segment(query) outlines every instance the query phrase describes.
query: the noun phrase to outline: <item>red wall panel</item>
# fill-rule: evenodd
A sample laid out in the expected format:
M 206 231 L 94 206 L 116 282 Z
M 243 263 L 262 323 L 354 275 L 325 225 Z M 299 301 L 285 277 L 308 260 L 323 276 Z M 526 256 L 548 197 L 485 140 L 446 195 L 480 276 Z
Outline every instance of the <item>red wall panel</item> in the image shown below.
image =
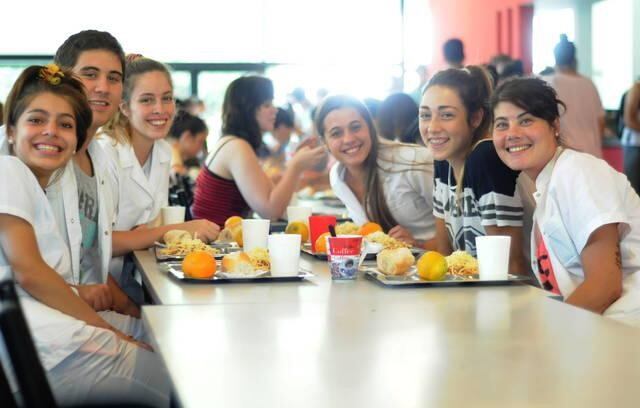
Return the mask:
M 520 6 L 531 5 L 533 0 L 429 0 L 432 16 L 434 40 L 434 68 L 443 68 L 442 45 L 447 39 L 455 37 L 461 39 L 465 43 L 466 64 L 486 63 L 493 56 L 499 53 L 501 47 L 503 52 L 508 52 L 510 47 L 512 57 L 524 59 L 525 66 L 529 66 L 531 47 L 523 46 L 523 40 L 530 42 L 530 35 L 523 39 L 522 28 L 530 28 L 530 23 L 520 20 L 527 17 L 527 13 L 521 13 Z M 502 23 L 500 27 L 497 26 L 499 17 Z

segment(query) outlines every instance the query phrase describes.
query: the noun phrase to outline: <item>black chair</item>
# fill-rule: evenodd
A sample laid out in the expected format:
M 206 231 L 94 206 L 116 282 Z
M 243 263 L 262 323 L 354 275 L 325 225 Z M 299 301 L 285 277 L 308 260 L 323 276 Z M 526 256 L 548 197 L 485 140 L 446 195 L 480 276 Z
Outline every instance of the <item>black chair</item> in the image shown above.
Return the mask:
M 13 282 L 9 280 L 0 282 L 0 329 L 19 389 L 22 401 L 22 406 L 31 408 L 48 407 L 56 407 L 56 403 L 45 373 L 40 361 L 32 338 L 17 297 Z
M 19 389 L 19 397 L 20 401 L 16 401 L 10 389 L 1 363 L 0 366 L 0 407 L 5 408 L 21 407 L 28 408 L 54 408 L 59 407 L 56 403 L 45 373 L 40 361 L 17 296 L 13 281 L 5 280 L 0 283 L 0 332 L 4 341 Z M 75 408 L 150 408 L 149 406 L 133 403 L 118 403 L 116 404 L 84 404 Z M 172 407 L 176 403 L 172 401 Z
M 17 406 L 6 377 L 5 372 L 1 363 L 0 365 L 0 401 L 2 401 L 3 407 L 10 408 L 16 408 Z

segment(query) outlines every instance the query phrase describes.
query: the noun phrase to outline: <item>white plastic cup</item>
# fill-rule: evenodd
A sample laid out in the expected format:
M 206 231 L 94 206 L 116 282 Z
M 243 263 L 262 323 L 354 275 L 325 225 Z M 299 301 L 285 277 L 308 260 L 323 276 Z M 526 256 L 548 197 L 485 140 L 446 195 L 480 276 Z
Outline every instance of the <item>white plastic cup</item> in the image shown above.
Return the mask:
M 273 234 L 268 236 L 268 245 L 271 267 L 271 275 L 280 277 L 295 276 L 299 274 L 299 264 L 300 254 L 301 236 L 297 234 Z
M 296 206 L 287 206 L 287 220 L 289 223 L 293 221 L 304 221 L 308 228 L 309 224 L 308 218 L 312 215 L 312 207 Z
M 244 251 L 249 251 L 255 248 L 267 248 L 267 239 L 269 235 L 270 220 L 266 219 L 243 219 L 242 222 L 243 247 Z
M 185 219 L 185 206 L 172 206 L 170 207 L 165 207 L 161 208 L 161 212 L 163 225 L 169 225 L 183 223 Z
M 508 280 L 509 262 L 510 246 L 511 236 L 483 236 L 476 238 L 476 247 L 479 270 L 479 280 Z

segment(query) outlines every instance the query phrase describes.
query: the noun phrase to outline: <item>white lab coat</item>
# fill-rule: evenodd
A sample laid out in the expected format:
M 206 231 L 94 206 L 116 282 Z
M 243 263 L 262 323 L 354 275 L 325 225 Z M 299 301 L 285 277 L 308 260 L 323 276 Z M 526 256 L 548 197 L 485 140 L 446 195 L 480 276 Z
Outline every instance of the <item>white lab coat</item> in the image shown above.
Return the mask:
M 99 207 L 98 222 L 98 245 L 100 249 L 100 264 L 97 268 L 100 274 L 100 279 L 89 279 L 80 283 L 85 284 L 106 283 L 108 275 L 112 252 L 112 229 L 115 223 L 118 195 L 110 175 L 115 169 L 105 152 L 95 139 L 89 144 L 88 151 L 93 163 L 95 178 L 96 176 Z M 79 214 L 78 189 L 73 160 L 70 159 L 60 179 L 47 188 L 48 197 L 53 207 L 61 204 L 64 209 L 64 220 L 56 220 L 60 223 L 64 222 L 66 226 L 66 243 L 70 249 L 72 266 L 74 275 L 79 276 L 80 264 L 80 254 L 82 239 L 82 233 Z M 53 200 L 62 200 L 62 203 L 53 202 Z
M 163 365 L 157 355 L 119 339 L 110 331 L 88 325 L 84 322 L 41 303 L 16 284 L 17 293 L 39 356 L 55 396 L 59 402 L 76 404 L 107 401 L 122 402 L 122 400 L 147 403 L 153 406 L 169 406 L 170 384 Z M 17 157 L 0 156 L 0 174 L 11 175 L 0 182 L 0 213 L 19 217 L 33 226 L 40 254 L 45 262 L 69 284 L 78 284 L 78 275 L 73 272 L 69 252 L 61 235 L 48 199 L 32 172 Z M 12 269 L 4 253 L 0 247 L 0 280 L 14 279 Z M 11 367 L 4 347 L 0 347 L 0 364 L 5 367 Z M 12 390 L 16 391 L 17 387 L 11 371 L 7 371 Z
M 46 263 L 59 274 L 68 284 L 77 284 L 78 275 L 73 272 L 67 249 L 59 231 L 49 203 L 45 194 L 31 171 L 18 158 L 10 156 L 0 156 L 0 174 L 11 175 L 0 182 L 0 213 L 12 215 L 21 218 L 30 223 L 34 230 L 40 253 Z M 42 363 L 45 369 L 49 370 L 79 349 L 91 337 L 95 329 L 84 322 L 62 313 L 39 302 L 17 285 L 16 288 Z M 13 272 L 4 253 L 0 247 L 0 280 L 13 279 Z
M 98 140 L 108 154 L 109 158 L 115 165 L 110 165 L 110 176 L 117 187 L 119 198 L 116 220 L 114 227 L 114 231 L 128 231 L 137 226 L 149 223 L 158 217 L 161 208 L 168 205 L 168 197 L 170 170 L 171 148 L 165 140 L 159 140 L 154 143 L 151 156 L 151 169 L 148 179 L 136 157 L 132 146 L 128 144 L 114 143 L 112 139 L 105 137 Z M 110 267 L 111 273 L 118 282 L 122 282 L 121 278 L 123 263 L 123 257 L 113 258 Z
M 534 217 L 546 246 L 560 292 L 566 299 L 584 280 L 584 272 L 581 259 L 581 253 L 593 232 L 603 225 L 618 223 L 623 279 L 623 295 L 605 311 L 604 315 L 640 327 L 640 251 L 640 199 L 624 175 L 611 168 L 607 163 L 588 154 L 568 149 L 563 151 L 559 148 L 553 160 L 548 163 L 537 178 L 534 198 L 537 203 Z M 531 234 L 532 269 L 540 280 L 536 254 L 535 234 Z

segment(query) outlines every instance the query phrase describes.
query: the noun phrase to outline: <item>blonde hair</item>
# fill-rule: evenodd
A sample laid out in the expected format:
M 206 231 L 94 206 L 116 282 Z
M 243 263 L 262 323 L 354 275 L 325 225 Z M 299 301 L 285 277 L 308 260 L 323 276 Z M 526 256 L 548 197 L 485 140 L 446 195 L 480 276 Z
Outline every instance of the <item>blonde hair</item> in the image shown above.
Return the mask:
M 131 97 L 138 77 L 149 72 L 160 72 L 166 75 L 168 81 L 173 90 L 173 83 L 171 77 L 170 71 L 166 65 L 162 63 L 152 59 L 144 57 L 138 54 L 129 54 L 126 58 L 125 75 L 123 83 L 123 95 L 122 102 L 128 104 L 131 102 Z M 127 144 L 131 144 L 132 136 L 132 131 L 130 122 L 126 115 L 119 109 L 113 117 L 101 128 L 101 133 L 106 135 L 113 139 L 114 143 Z

